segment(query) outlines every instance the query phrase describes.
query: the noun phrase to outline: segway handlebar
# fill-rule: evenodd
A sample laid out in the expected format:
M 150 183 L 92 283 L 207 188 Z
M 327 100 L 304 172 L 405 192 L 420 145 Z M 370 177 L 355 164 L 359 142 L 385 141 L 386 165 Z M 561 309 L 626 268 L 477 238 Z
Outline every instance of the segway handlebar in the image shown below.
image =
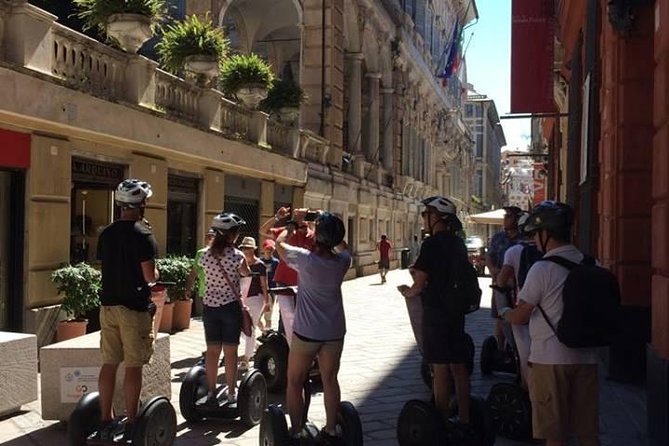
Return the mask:
M 269 288 L 269 292 L 279 295 L 286 295 L 295 296 L 297 293 L 297 286 L 282 286 L 280 287 L 275 287 Z
M 158 282 L 149 283 L 148 285 L 152 292 L 159 292 L 163 291 L 167 289 L 167 287 L 174 286 L 176 286 L 176 282 L 164 281 L 156 281 Z

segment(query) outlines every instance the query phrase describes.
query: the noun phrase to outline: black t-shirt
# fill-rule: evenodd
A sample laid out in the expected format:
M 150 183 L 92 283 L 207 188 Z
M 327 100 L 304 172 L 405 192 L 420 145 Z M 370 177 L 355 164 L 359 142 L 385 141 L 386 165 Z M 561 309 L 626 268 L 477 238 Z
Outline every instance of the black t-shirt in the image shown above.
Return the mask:
M 139 222 L 128 220 L 117 220 L 105 228 L 100 235 L 97 248 L 97 257 L 102 263 L 102 282 L 101 301 L 102 305 L 123 305 L 131 309 L 141 311 L 146 310 L 150 301 L 150 290 L 142 274 L 141 262 L 152 260 L 157 256 L 157 244 L 150 230 Z
M 453 272 L 455 264 L 468 261 L 466 245 L 460 237 L 447 232 L 441 232 L 429 237 L 422 243 L 419 256 L 413 267 L 428 274 L 427 284 L 422 294 L 422 300 L 423 306 L 435 309 L 445 309 L 444 299 L 448 299 L 448 291 L 453 285 Z
M 252 281 L 249 289 L 248 296 L 254 296 L 262 293 L 262 289 L 260 279 L 262 277 L 266 277 L 266 268 L 265 264 L 262 260 L 258 259 L 255 263 L 250 266 L 251 271 L 259 275 L 253 275 Z

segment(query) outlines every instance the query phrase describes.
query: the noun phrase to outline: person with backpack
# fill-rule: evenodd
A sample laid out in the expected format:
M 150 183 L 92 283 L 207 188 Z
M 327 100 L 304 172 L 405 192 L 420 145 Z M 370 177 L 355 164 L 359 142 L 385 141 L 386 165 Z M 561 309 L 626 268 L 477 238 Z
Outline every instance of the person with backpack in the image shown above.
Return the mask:
M 465 277 L 470 278 L 469 286 L 473 283 L 481 298 L 475 271 L 469 262 L 465 243 L 456 233 L 463 227 L 456 213 L 456 208 L 452 201 L 438 195 L 421 201 L 425 208 L 421 214 L 425 228 L 431 236 L 422 243 L 419 255 L 411 269 L 414 281 L 413 286 L 401 285 L 397 288 L 405 298 L 421 298 L 423 307 L 423 354 L 425 359 L 432 367 L 434 400 L 436 406 L 446 422 L 466 433 L 471 430 L 470 417 L 470 381 L 466 364 L 467 356 L 465 325 L 465 313 L 469 312 L 470 302 L 458 291 L 469 288 L 460 280 Z M 458 416 L 450 420 L 451 374 L 454 373 L 455 389 L 458 405 Z
M 571 242 L 573 215 L 572 208 L 566 204 L 553 201 L 545 201 L 534 208 L 525 227 L 525 231 L 531 234 L 539 250 L 546 255 L 531 267 L 518 296 L 518 305 L 514 309 L 506 307 L 499 310 L 503 319 L 513 324 L 529 324 L 531 342 L 529 359 L 530 371 L 529 393 L 532 404 L 533 437 L 544 440 L 547 446 L 565 446 L 572 434 L 576 436 L 580 445 L 591 446 L 599 445 L 598 430 L 598 350 L 594 345 L 575 348 L 565 345 L 556 327 L 561 327 L 562 319 L 568 316 L 566 291 L 574 273 L 581 269 L 594 271 L 590 281 L 605 285 L 599 280 L 603 275 L 593 265 Z M 589 308 L 589 295 L 581 293 L 574 303 L 577 311 Z M 582 322 L 581 326 L 598 325 L 596 313 L 590 312 L 590 320 Z M 590 291 L 587 283 L 581 282 L 583 291 Z M 569 262 L 570 268 L 563 266 Z
M 500 288 L 512 288 L 516 297 L 523 286 L 528 272 L 532 265 L 543 256 L 534 243 L 525 231 L 525 227 L 530 215 L 527 211 L 522 211 L 518 221 L 519 243 L 506 250 L 502 268 L 497 276 L 495 285 Z M 527 388 L 528 378 L 528 365 L 530 345 L 529 325 L 510 325 L 519 359 L 520 371 L 523 386 Z M 516 299 L 512 304 L 518 303 Z

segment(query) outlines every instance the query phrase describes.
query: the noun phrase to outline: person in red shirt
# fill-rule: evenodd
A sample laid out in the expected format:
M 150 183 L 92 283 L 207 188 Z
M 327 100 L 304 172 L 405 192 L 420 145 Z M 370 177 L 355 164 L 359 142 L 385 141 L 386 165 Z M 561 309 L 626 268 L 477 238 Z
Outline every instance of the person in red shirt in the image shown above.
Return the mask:
M 304 219 L 307 209 L 296 209 L 293 213 L 293 217 L 289 224 L 296 226 L 296 229 L 286 241 L 290 245 L 313 250 L 314 244 L 314 231 Z M 287 341 L 290 345 L 293 333 L 293 324 L 295 309 L 295 299 L 293 295 L 282 295 L 280 293 L 277 297 L 281 319 Z M 260 234 L 265 237 L 275 240 L 284 230 L 287 226 L 272 227 L 292 214 L 289 207 L 282 207 L 277 210 L 275 216 L 266 221 L 260 228 Z M 280 259 L 274 275 L 274 281 L 277 287 L 286 286 L 297 286 L 298 282 L 297 277 L 297 272 Z
M 379 242 L 377 242 L 377 248 L 379 252 L 379 259 L 378 263 L 381 279 L 381 283 L 386 283 L 386 275 L 389 269 L 390 265 L 390 252 L 392 247 L 391 243 L 387 239 L 386 234 L 382 234 Z

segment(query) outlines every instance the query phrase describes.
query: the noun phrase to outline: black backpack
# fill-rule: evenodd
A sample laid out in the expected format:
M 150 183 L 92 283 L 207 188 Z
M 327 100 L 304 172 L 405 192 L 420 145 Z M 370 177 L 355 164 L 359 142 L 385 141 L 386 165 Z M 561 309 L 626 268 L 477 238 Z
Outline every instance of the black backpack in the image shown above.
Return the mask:
M 518 274 L 518 281 L 517 286 L 518 290 L 522 289 L 526 279 L 529 270 L 534 263 L 543 257 L 543 253 L 533 244 L 524 243 L 523 245 L 524 247 L 521 253 Z
M 608 270 L 597 265 L 593 257 L 585 256 L 580 264 L 568 260 L 559 256 L 551 256 L 540 259 L 544 261 L 550 261 L 567 268 L 569 272 L 562 291 L 563 307 L 563 312 L 556 329 L 551 323 L 540 305 L 538 307 L 544 318 L 556 335 L 559 341 L 571 348 L 586 348 L 607 346 L 611 345 L 619 331 L 620 321 L 620 291 L 616 276 Z
M 454 265 L 454 279 L 451 294 L 447 299 L 449 310 L 458 313 L 467 314 L 475 311 L 480 308 L 480 304 L 482 292 L 479 286 L 478 277 L 476 270 L 466 257 L 463 259 L 458 259 Z

